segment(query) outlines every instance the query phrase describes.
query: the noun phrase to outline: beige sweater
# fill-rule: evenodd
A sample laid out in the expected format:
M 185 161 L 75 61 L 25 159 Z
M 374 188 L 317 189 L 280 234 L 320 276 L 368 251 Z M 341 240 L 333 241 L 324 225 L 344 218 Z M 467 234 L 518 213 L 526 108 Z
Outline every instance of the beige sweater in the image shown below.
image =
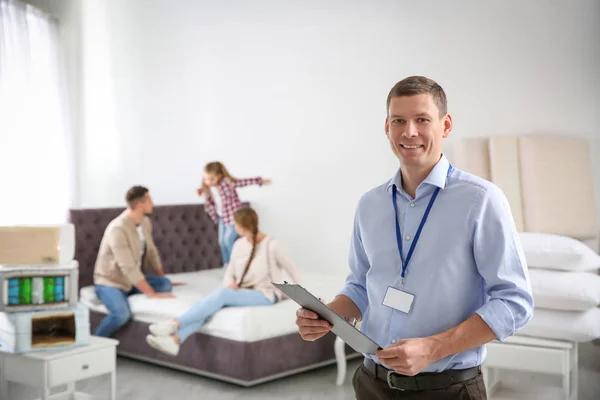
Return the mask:
M 146 265 L 140 266 L 141 247 L 140 238 L 135 223 L 123 212 L 120 216 L 111 221 L 107 227 L 100 245 L 94 272 L 94 284 L 116 287 L 126 291 L 131 290 L 132 286 L 145 279 L 143 272 L 148 265 L 156 271 L 162 270 L 161 260 L 157 249 L 152 238 L 152 225 L 150 219 L 145 217 L 141 223 L 142 231 L 145 237 L 146 255 L 145 259 Z
M 284 249 L 273 239 L 267 235 L 257 246 L 255 254 L 242 285 L 243 288 L 252 288 L 262 292 L 269 298 L 273 298 L 274 294 L 280 300 L 283 294 L 273 286 L 270 282 L 282 282 L 282 272 L 285 271 L 293 283 L 300 283 L 300 277 L 297 269 L 294 264 L 290 261 Z M 236 241 L 232 249 L 231 258 L 224 277 L 224 285 L 228 285 L 234 283 L 238 283 L 243 273 L 252 250 L 252 243 L 247 239 L 242 237 Z

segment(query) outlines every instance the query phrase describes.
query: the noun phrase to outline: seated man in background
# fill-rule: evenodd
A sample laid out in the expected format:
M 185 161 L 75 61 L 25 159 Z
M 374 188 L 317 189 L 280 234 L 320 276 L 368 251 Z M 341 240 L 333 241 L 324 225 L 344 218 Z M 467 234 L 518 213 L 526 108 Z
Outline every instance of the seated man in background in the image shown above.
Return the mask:
M 101 322 L 93 334 L 97 336 L 110 337 L 131 318 L 131 312 L 128 301 L 128 296 L 139 293 L 144 293 L 147 297 L 160 298 L 174 298 L 171 293 L 172 285 L 169 279 L 165 277 L 158 251 L 152 239 L 152 225 L 149 217 L 153 208 L 153 203 L 147 188 L 140 186 L 133 186 L 126 194 L 127 209 L 107 225 L 99 250 L 94 272 L 94 281 L 96 295 L 109 310 L 109 314 Z M 149 265 L 157 275 L 144 275 L 142 271 Z

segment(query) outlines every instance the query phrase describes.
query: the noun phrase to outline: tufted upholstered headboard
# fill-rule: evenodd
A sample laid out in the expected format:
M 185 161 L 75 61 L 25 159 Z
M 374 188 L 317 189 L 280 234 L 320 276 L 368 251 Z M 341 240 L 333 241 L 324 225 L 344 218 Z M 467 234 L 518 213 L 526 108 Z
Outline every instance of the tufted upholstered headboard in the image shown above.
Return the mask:
M 222 259 L 218 243 L 218 232 L 217 227 L 205 211 L 203 204 L 191 204 L 187 205 L 169 205 L 155 206 L 152 214 L 153 230 L 153 237 L 160 253 L 165 273 L 187 272 L 222 267 Z M 70 222 L 75 225 L 76 245 L 75 258 L 79 263 L 79 288 L 93 284 L 93 272 L 99 246 L 105 229 L 109 222 L 120 214 L 125 208 L 97 208 L 95 209 L 70 209 Z

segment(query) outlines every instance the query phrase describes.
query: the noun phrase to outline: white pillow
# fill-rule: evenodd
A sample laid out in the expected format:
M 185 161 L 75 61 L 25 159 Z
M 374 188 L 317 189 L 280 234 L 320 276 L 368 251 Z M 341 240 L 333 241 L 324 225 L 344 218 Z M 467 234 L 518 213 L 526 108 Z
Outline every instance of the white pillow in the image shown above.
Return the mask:
M 569 237 L 551 234 L 539 233 L 521 232 L 520 237 L 526 260 L 529 267 L 563 270 L 568 271 L 589 271 L 600 268 L 600 256 L 584 243 L 578 240 Z
M 600 338 L 600 308 L 592 308 L 585 311 L 561 311 L 555 310 L 535 309 L 532 320 L 520 331 L 516 332 L 516 335 L 579 342 L 588 342 Z
M 555 310 L 580 311 L 596 307 L 600 305 L 600 275 L 588 272 L 575 272 L 559 271 L 539 269 L 529 269 L 531 283 L 535 307 Z

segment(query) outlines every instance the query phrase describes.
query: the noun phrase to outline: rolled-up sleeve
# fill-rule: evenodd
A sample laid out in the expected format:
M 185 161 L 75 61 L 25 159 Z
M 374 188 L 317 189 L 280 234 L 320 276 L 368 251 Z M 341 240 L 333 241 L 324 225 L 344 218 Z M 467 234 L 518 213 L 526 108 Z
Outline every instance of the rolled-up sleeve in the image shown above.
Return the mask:
M 360 203 L 355 215 L 353 231 L 350 245 L 349 258 L 349 262 L 350 272 L 346 278 L 345 285 L 339 294 L 350 298 L 360 310 L 362 316 L 364 316 L 368 306 L 368 299 L 366 287 L 366 276 L 370 266 L 369 262 L 363 247 L 360 229 Z
M 534 305 L 530 281 L 525 258 L 509 204 L 503 192 L 495 185 L 483 192 L 475 207 L 472 217 L 474 222 L 473 247 L 475 261 L 480 274 L 484 280 L 484 295 L 487 301 L 476 311 L 495 334 L 498 340 L 502 341 L 524 327 L 532 317 Z

